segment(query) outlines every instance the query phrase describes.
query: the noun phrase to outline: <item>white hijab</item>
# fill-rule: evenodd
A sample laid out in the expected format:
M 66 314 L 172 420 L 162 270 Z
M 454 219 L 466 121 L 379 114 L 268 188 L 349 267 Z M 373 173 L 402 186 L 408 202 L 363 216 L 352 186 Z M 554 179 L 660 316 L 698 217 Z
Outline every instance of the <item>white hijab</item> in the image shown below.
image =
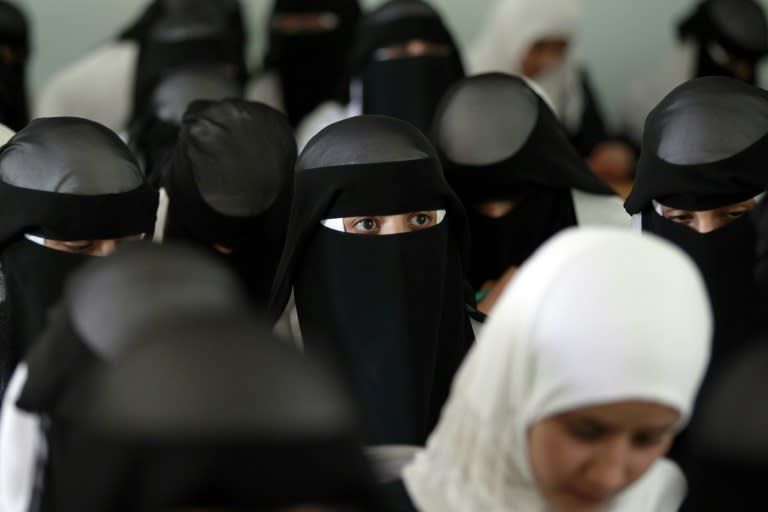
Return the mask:
M 695 266 L 682 251 L 659 238 L 606 228 L 568 229 L 542 246 L 522 268 L 501 299 L 458 374 L 439 423 L 426 446 L 404 472 L 406 485 L 418 509 L 424 512 L 510 511 L 541 512 L 548 508 L 536 489 L 528 459 L 527 431 L 536 421 L 579 407 L 629 400 L 645 400 L 670 406 L 682 413 L 681 428 L 688 418 L 709 357 L 711 317 L 705 286 Z M 685 481 L 672 464 L 662 459 L 643 478 L 625 491 L 609 509 L 648 512 L 676 510 L 684 494 Z
M 582 6 L 580 0 L 498 0 L 497 4 L 492 7 L 484 29 L 470 50 L 468 64 L 472 74 L 496 71 L 522 75 L 522 60 L 533 44 L 539 40 L 554 37 L 563 37 L 573 41 L 581 27 Z M 540 85 L 550 99 L 555 111 L 572 134 L 579 129 L 584 107 L 584 96 L 578 68 L 574 62 L 569 51 L 564 60 L 555 68 L 536 78 L 536 82 Z

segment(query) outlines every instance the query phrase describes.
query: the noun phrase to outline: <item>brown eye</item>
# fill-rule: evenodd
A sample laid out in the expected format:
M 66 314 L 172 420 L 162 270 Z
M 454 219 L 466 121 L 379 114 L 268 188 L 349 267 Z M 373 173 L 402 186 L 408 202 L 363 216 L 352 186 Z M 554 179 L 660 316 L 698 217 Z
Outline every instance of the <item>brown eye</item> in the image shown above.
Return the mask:
M 648 432 L 646 433 L 639 433 L 633 436 L 632 442 L 636 447 L 643 448 L 647 448 L 651 447 L 656 446 L 662 442 L 665 437 L 665 433 L 654 433 Z
M 432 217 L 424 212 L 419 214 L 415 215 L 411 218 L 411 223 L 417 226 L 424 227 L 432 222 Z
M 693 221 L 693 216 L 690 214 L 674 214 L 667 217 L 670 220 L 677 223 L 685 224 L 689 223 Z
M 358 221 L 354 224 L 355 229 L 362 231 L 372 231 L 378 227 L 378 226 L 375 220 L 371 218 L 366 218 Z
M 748 211 L 746 210 L 732 210 L 734 211 L 730 211 L 726 212 L 726 216 L 729 218 L 736 219 L 740 218 Z
M 569 430 L 570 434 L 576 439 L 587 442 L 598 441 L 605 433 L 605 429 L 596 424 L 588 423 L 570 425 Z

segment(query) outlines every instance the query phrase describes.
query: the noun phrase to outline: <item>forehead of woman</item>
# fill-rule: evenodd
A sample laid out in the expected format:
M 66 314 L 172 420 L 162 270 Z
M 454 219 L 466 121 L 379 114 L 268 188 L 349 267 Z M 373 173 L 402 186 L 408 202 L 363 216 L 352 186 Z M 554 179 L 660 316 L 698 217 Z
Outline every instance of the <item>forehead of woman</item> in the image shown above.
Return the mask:
M 135 158 L 127 147 L 114 132 L 95 122 L 77 118 L 45 118 L 33 121 L 10 140 L 0 151 L 0 179 L 7 184 L 24 189 L 80 195 L 95 195 L 116 194 L 134 190 L 143 184 L 144 177 Z

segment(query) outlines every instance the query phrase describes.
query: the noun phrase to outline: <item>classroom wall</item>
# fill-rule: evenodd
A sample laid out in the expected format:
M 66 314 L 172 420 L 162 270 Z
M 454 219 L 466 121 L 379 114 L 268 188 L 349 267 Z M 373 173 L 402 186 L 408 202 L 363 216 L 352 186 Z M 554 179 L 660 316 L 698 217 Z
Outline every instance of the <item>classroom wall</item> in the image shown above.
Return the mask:
M 576 52 L 588 66 L 609 118 L 614 119 L 622 98 L 630 84 L 636 79 L 652 71 L 664 54 L 673 45 L 673 32 L 676 22 L 697 0 L 583 0 L 586 10 L 584 33 L 577 45 Z M 31 77 L 33 87 L 37 87 L 59 68 L 95 46 L 111 37 L 137 14 L 149 0 L 15 0 L 29 11 L 34 27 L 35 51 Z M 463 45 L 469 45 L 482 27 L 489 8 L 495 0 L 432 0 L 433 4 L 442 11 Z M 240 0 L 247 9 L 251 33 L 251 59 L 256 64 L 263 46 L 263 18 L 272 0 Z M 362 0 L 368 6 L 378 5 L 383 0 Z M 768 8 L 768 0 L 760 1 Z

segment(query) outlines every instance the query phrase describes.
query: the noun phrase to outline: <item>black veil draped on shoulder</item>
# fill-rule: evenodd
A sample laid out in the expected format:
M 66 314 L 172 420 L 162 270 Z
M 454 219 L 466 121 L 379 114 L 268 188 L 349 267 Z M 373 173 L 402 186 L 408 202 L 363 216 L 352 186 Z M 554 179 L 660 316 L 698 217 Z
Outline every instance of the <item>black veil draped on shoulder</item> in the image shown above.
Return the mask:
M 488 280 L 498 279 L 510 266 L 519 266 L 539 246 L 558 231 L 577 223 L 571 192 L 572 188 L 598 194 L 612 194 L 611 190 L 591 172 L 571 143 L 565 130 L 545 101 L 524 79 L 500 73 L 489 73 L 465 79 L 451 88 L 442 101 L 435 116 L 432 135 L 444 166 L 447 179 L 463 202 L 467 211 L 472 239 L 471 278 L 473 286 L 480 287 Z M 477 212 L 476 205 L 490 201 L 512 201 L 515 205 L 514 210 L 499 218 L 491 218 Z
M 9 141 L 0 151 L 0 257 L 5 284 L 5 315 L 8 325 L 3 328 L 4 342 L 2 357 L 10 373 L 44 325 L 47 311 L 60 295 L 65 279 L 72 270 L 91 258 L 80 254 L 62 252 L 44 247 L 25 238 L 26 234 L 48 239 L 65 241 L 117 239 L 128 236 L 153 233 L 158 196 L 146 183 L 137 162 L 125 144 L 109 129 L 91 121 L 75 118 L 46 118 L 33 121 Z
M 230 255 L 216 254 L 237 273 L 255 303 L 266 307 L 283 246 L 293 193 L 295 164 L 297 151 L 291 128 L 283 114 L 265 105 L 241 100 L 227 100 L 219 102 L 194 102 L 185 115 L 178 142 L 162 171 L 162 183 L 169 196 L 168 218 L 165 229 L 165 239 L 189 241 L 212 252 L 214 244 L 233 250 Z
M 271 317 L 276 320 L 285 308 L 293 290 L 306 351 L 330 354 L 350 377 L 361 398 L 368 419 L 369 442 L 381 444 L 422 444 L 437 420 L 453 376 L 473 338 L 467 312 L 468 300 L 464 281 L 467 264 L 468 234 L 463 208 L 443 177 L 441 166 L 432 146 L 416 128 L 402 121 L 382 116 L 359 116 L 329 126 L 309 142 L 299 159 L 296 177 L 296 190 L 284 252 L 273 289 Z M 441 209 L 447 212 L 444 222 L 423 231 L 393 235 L 369 236 L 340 232 L 321 225 L 321 220 L 358 215 L 388 215 Z

